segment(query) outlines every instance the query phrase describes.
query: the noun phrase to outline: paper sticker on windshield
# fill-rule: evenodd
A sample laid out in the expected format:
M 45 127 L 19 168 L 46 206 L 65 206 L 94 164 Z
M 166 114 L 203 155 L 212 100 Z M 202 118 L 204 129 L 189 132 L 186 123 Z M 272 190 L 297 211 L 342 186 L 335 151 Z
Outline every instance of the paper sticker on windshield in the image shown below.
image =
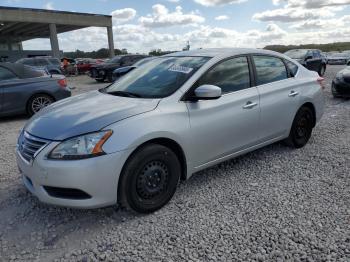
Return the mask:
M 187 67 L 174 64 L 174 65 L 171 66 L 168 70 L 170 71 L 182 73 L 188 74 L 194 69 L 192 68 Z

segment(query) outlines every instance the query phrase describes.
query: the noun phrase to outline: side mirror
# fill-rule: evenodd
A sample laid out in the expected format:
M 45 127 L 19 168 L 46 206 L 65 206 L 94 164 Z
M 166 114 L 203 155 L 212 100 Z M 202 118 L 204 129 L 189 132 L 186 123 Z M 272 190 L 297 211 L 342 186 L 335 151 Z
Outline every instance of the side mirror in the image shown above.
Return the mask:
M 220 98 L 222 94 L 222 91 L 220 87 L 213 85 L 202 85 L 195 89 L 194 94 L 195 92 L 195 96 L 194 98 L 201 100 L 211 100 Z

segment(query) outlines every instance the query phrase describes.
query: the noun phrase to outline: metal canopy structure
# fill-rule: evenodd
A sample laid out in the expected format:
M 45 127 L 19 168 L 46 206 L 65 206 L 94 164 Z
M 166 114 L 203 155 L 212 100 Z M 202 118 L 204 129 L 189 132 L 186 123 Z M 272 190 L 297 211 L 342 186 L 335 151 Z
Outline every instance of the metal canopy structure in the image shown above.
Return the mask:
M 83 13 L 61 11 L 41 9 L 18 8 L 12 7 L 4 7 L 0 6 L 0 41 L 7 41 L 8 43 L 15 42 L 20 42 L 37 38 L 50 38 L 51 46 L 54 56 L 59 57 L 59 50 L 57 34 L 93 26 L 98 27 L 105 27 L 107 31 L 109 48 L 111 57 L 114 56 L 114 48 L 112 26 L 112 16 Z

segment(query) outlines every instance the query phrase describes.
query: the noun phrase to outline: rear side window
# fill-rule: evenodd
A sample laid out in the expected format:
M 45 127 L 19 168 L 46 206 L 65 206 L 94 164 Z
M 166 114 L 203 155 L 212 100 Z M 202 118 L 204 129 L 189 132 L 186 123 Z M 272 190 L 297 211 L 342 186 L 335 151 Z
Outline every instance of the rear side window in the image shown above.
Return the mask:
M 48 65 L 48 61 L 45 59 L 36 59 L 36 65 L 39 66 L 44 66 Z
M 30 66 L 35 66 L 34 60 L 30 59 L 25 60 L 21 61 L 22 64 Z
M 253 56 L 254 61 L 256 69 L 257 77 L 256 81 L 257 85 L 261 85 L 270 83 L 282 80 L 289 78 L 288 77 L 287 71 L 285 65 L 281 59 L 276 57 L 264 56 Z
M 5 68 L 1 67 L 0 68 L 0 82 L 1 80 L 5 80 L 16 79 L 17 77 L 17 76 L 9 70 Z
M 292 77 L 295 77 L 298 71 L 298 66 L 292 62 L 288 60 L 285 60 L 285 62 L 290 73 L 291 78 Z
M 250 87 L 250 80 L 249 67 L 247 57 L 236 57 L 238 58 L 233 58 L 225 61 L 217 65 L 205 74 L 198 82 L 198 86 L 206 84 L 214 85 L 219 87 L 222 89 L 222 93 L 228 93 L 237 91 L 245 89 Z
M 60 65 L 60 61 L 57 59 L 51 58 L 49 59 L 48 59 L 51 64 L 59 66 Z

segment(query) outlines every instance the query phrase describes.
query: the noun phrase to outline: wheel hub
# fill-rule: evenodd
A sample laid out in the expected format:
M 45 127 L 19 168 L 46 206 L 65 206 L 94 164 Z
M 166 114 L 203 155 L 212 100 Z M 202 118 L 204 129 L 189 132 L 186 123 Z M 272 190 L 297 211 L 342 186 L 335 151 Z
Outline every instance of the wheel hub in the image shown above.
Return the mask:
M 137 192 L 141 198 L 146 199 L 150 199 L 162 193 L 166 187 L 167 182 L 168 178 L 168 169 L 166 165 L 161 161 L 152 161 L 144 166 L 142 170 L 138 175 L 137 180 Z
M 50 104 L 51 104 L 51 102 L 48 98 L 44 97 L 38 97 L 34 99 L 32 103 L 32 108 L 33 112 L 37 113 L 38 112 L 42 109 Z

